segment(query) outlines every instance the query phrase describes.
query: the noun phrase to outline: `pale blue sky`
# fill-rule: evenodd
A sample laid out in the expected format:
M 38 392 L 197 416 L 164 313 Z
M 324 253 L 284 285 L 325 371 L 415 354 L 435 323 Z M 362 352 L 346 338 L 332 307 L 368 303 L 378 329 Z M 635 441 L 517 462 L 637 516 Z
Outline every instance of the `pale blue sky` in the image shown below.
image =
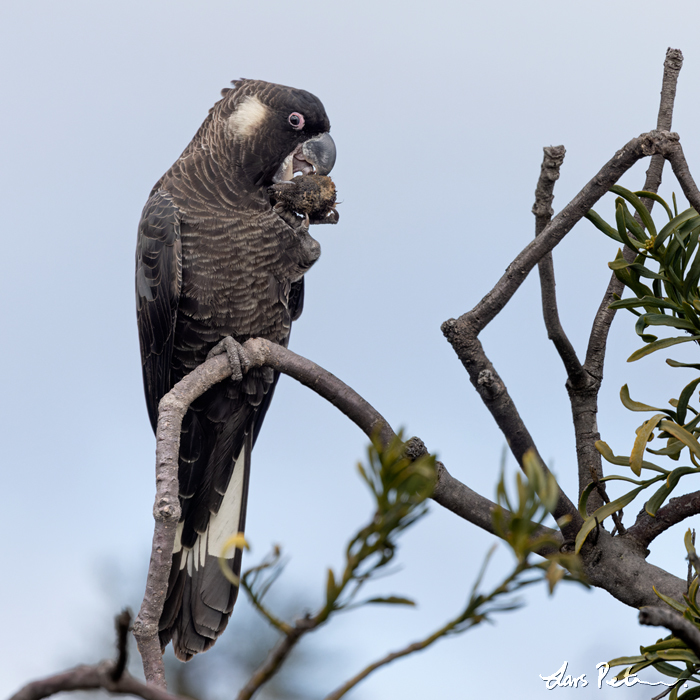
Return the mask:
M 126 579 L 143 576 L 152 532 L 154 442 L 143 401 L 133 298 L 133 253 L 139 213 L 153 184 L 180 153 L 231 78 L 258 78 L 308 89 L 324 101 L 339 154 L 333 175 L 342 201 L 339 225 L 315 229 L 324 254 L 307 276 L 306 308 L 292 335 L 291 348 L 343 378 L 398 427 L 420 436 L 457 478 L 492 498 L 503 440 L 440 331 L 440 323 L 473 307 L 533 234 L 532 206 L 543 146 L 564 143 L 568 153 L 554 197 L 558 209 L 629 139 L 655 126 L 663 61 L 668 45 L 684 50 L 674 122 L 692 169 L 700 173 L 698 6 L 693 0 L 659 2 L 315 2 L 131 1 L 117 2 L 5 2 L 0 12 L 0 50 L 4 74 L 0 126 L 4 136 L 0 172 L 5 234 L 2 277 L 4 398 L 0 425 L 4 486 L 0 491 L 4 546 L 1 606 L 0 696 L 30 679 L 97 657 L 89 642 L 110 626 L 113 607 L 132 600 L 105 601 L 97 572 L 107 562 Z M 604 698 L 647 698 L 652 692 L 595 689 L 595 664 L 661 636 L 636 624 L 636 613 L 604 594 L 571 588 L 548 600 L 542 590 L 527 593 L 528 607 L 374 675 L 354 698 L 548 697 L 550 692 Z M 365 437 L 329 404 L 283 377 L 254 454 L 247 534 L 254 548 L 245 563 L 255 564 L 275 541 L 292 557 L 283 581 L 312 600 L 323 591 L 326 565 L 339 565 L 344 541 L 368 514 L 370 504 L 353 466 L 364 453 Z M 327 692 L 376 657 L 428 633 L 461 608 L 491 538 L 433 504 L 429 517 L 403 539 L 399 574 L 378 584 L 376 590 L 415 597 L 420 608 L 355 614 L 320 632 L 316 649 L 333 648 L 333 657 L 316 678 Z M 562 371 L 540 321 L 538 287 L 532 278 L 482 337 L 487 351 L 506 382 L 541 451 L 572 496 L 575 487 L 573 439 Z M 616 246 L 584 222 L 555 252 L 563 323 L 580 351 L 605 285 Z M 630 366 L 623 361 L 637 345 L 631 320 L 621 315 L 614 327 L 600 418 L 602 435 L 619 453 L 628 449 L 639 418 L 622 410 L 616 394 L 627 381 L 635 399 L 664 402 L 686 383 L 677 371 L 662 372 L 654 387 L 642 387 L 655 362 Z M 588 673 L 587 689 L 547 691 L 538 676 L 553 673 L 566 659 L 573 674 Z M 684 576 L 682 532 L 655 548 L 652 560 Z M 639 189 L 646 166 L 639 166 L 623 183 Z M 510 560 L 496 556 L 490 581 L 506 570 Z

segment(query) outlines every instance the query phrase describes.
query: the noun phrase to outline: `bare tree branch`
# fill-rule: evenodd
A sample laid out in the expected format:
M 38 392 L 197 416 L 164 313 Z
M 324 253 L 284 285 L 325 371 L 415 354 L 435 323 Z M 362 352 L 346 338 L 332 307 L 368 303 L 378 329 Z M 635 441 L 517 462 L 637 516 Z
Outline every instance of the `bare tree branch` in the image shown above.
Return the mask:
M 38 700 L 63 691 L 103 689 L 113 694 L 124 694 L 141 697 L 145 700 L 183 700 L 153 685 L 147 685 L 129 675 L 125 670 L 128 659 L 128 649 L 127 644 L 131 613 L 125 609 L 115 620 L 117 639 L 117 661 L 104 661 L 95 665 L 82 665 L 49 677 L 29 683 L 12 696 L 9 700 Z
M 275 674 L 303 635 L 317 628 L 322 623 L 315 618 L 306 618 L 296 621 L 295 625 L 288 630 L 283 637 L 271 651 L 262 666 L 257 670 L 238 694 L 236 700 L 249 700 L 259 688 Z
M 114 662 L 104 662 L 95 666 L 80 666 L 65 672 L 40 680 L 32 682 L 13 695 L 9 700 L 38 700 L 63 691 L 89 690 L 102 689 L 114 694 L 122 694 L 140 697 L 146 700 L 184 700 L 165 691 L 153 685 L 147 685 L 125 673 L 121 677 L 118 681 L 112 681 L 111 676 L 114 670 Z
M 584 368 L 590 380 L 587 387 L 572 382 L 569 391 L 575 426 L 579 472 L 579 496 L 591 480 L 598 481 L 604 493 L 602 462 L 600 455 L 595 447 L 595 442 L 600 439 L 597 425 L 598 393 L 602 382 L 607 341 L 609 330 L 616 312 L 608 307 L 616 297 L 622 294 L 623 284 L 613 275 L 594 319 L 589 339 Z M 668 132 L 671 128 L 677 80 L 683 61 L 682 53 L 675 49 L 668 49 L 665 61 L 660 103 L 657 121 L 657 130 Z M 665 156 L 660 150 L 651 157 L 643 190 L 657 193 L 661 182 Z M 591 513 L 603 504 L 604 499 L 598 494 L 589 500 L 588 508 Z M 623 253 L 629 263 L 634 259 L 636 252 L 626 248 Z M 654 203 L 652 199 L 643 199 L 646 208 L 651 211 Z M 641 226 L 641 217 L 635 213 L 635 218 Z M 617 519 L 618 530 L 625 531 Z
M 131 622 L 131 613 L 128 609 L 124 609 L 121 614 L 116 617 L 115 622 L 117 637 L 117 658 L 111 673 L 111 680 L 118 682 L 125 672 L 128 660 L 128 634 Z
M 665 132 L 651 131 L 633 139 L 620 149 L 546 227 L 543 232 L 527 245 L 508 267 L 505 273 L 491 291 L 487 293 L 475 307 L 457 320 L 460 323 L 470 322 L 478 333 L 486 327 L 505 306 L 515 293 L 534 266 L 561 241 L 582 218 L 637 161 L 658 152 L 663 153 L 670 152 L 671 142 L 678 144 L 678 134 L 669 134 Z
M 102 689 L 114 694 L 122 694 L 140 697 L 146 700 L 184 700 L 152 685 L 147 685 L 125 673 L 121 677 L 118 681 L 113 681 L 111 677 L 114 670 L 114 663 L 110 661 L 93 666 L 79 666 L 75 668 L 47 678 L 30 683 L 13 695 L 9 700 L 39 700 L 63 691 L 89 690 Z
M 680 639 L 700 658 L 700 630 L 682 616 L 666 607 L 662 608 L 656 607 L 651 608 L 645 607 L 639 612 L 639 621 L 641 625 L 658 626 L 663 626 L 670 630 L 676 637 Z
M 575 385 L 585 385 L 588 380 L 575 351 L 561 324 L 557 308 L 556 289 L 552 253 L 548 252 L 538 264 L 539 270 L 544 321 L 548 334 L 561 358 L 571 383 Z M 554 185 L 559 176 L 560 170 L 566 152 L 564 146 L 545 147 L 540 177 L 535 191 L 535 202 L 532 211 L 536 218 L 535 235 L 540 235 L 550 221 L 553 214 L 552 206 Z
M 616 311 L 608 308 L 615 294 L 619 295 L 622 291 L 622 284 L 613 274 L 611 281 L 594 320 L 590 336 L 585 365 L 586 369 L 601 382 L 608 332 Z M 670 132 L 678 76 L 682 66 L 683 58 L 681 51 L 669 48 L 666 55 L 659 110 L 657 121 L 657 130 Z M 656 193 L 660 187 L 665 156 L 661 149 L 651 157 L 643 190 Z M 654 203 L 652 199 L 643 199 L 645 205 L 650 212 Z M 625 254 L 630 262 L 633 257 L 633 252 L 626 249 Z M 636 215 L 637 220 L 641 225 L 641 219 Z
M 665 506 L 658 510 L 655 516 L 650 516 L 644 508 L 639 513 L 635 523 L 627 531 L 627 535 L 637 541 L 641 547 L 646 547 L 660 534 L 674 525 L 688 518 L 700 513 L 700 490 L 671 499 Z
M 477 336 L 480 332 L 504 307 L 532 269 L 571 229 L 628 169 L 641 158 L 660 152 L 676 159 L 679 171 L 683 171 L 684 160 L 677 135 L 665 132 L 653 131 L 632 140 L 622 148 L 576 196 L 514 260 L 492 290 L 469 312 L 456 319 L 450 319 L 443 324 L 442 330 L 469 374 L 473 384 L 507 439 L 514 455 L 520 461 L 524 452 L 535 446 L 502 381 L 489 361 Z M 570 519 L 569 530 L 580 527 L 580 514 L 563 492 L 554 517 L 568 515 Z M 584 401 L 584 407 L 573 407 L 582 415 L 588 415 L 591 427 L 595 427 L 595 415 L 584 409 L 591 403 Z M 692 181 L 686 167 L 686 184 Z M 597 434 L 597 429 L 587 432 Z

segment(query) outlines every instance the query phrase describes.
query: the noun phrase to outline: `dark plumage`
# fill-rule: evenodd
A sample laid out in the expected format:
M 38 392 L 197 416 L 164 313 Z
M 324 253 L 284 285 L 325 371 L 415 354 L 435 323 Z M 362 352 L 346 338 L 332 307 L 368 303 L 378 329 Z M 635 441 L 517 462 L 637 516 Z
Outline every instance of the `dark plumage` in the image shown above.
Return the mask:
M 217 102 L 185 151 L 153 188 L 140 220 L 136 258 L 136 298 L 144 382 L 149 416 L 155 431 L 159 399 L 180 379 L 205 360 L 210 350 L 228 335 L 241 343 L 254 336 L 287 346 L 291 324 L 303 311 L 304 275 L 320 255 L 320 246 L 308 233 L 308 220 L 288 211 L 274 211 L 268 189 L 277 182 L 291 179 L 294 173 L 327 175 L 335 161 L 335 148 L 328 133 L 330 125 L 321 101 L 307 92 L 260 81 L 240 80 Z M 179 465 L 180 497 L 182 508 L 168 593 L 160 624 L 161 646 L 172 640 L 177 657 L 184 660 L 210 647 L 227 624 L 238 590 L 223 577 L 217 562 L 224 540 L 244 528 L 251 451 L 272 396 L 278 376 L 270 368 L 251 369 L 238 384 L 229 380 L 212 388 L 191 407 L 183 421 Z M 231 565 L 236 574 L 240 572 L 241 554 L 237 549 Z

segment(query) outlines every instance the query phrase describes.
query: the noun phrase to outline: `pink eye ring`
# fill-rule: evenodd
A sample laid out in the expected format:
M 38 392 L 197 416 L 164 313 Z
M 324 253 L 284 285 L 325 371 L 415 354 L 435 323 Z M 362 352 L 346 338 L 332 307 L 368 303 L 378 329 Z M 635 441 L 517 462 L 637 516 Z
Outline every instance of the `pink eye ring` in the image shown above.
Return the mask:
M 297 112 L 292 112 L 288 118 L 288 122 L 294 130 L 300 130 L 304 127 L 305 121 L 303 115 Z

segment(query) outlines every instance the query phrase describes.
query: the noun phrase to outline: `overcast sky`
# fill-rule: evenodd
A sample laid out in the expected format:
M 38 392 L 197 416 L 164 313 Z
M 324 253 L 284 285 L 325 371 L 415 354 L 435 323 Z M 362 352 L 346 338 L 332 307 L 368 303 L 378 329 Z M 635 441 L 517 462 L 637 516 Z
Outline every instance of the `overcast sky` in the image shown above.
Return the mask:
M 655 126 L 664 55 L 669 45 L 685 52 L 673 121 L 697 180 L 700 172 L 698 5 L 693 0 L 553 2 L 239 2 L 142 0 L 111 2 L 3 2 L 0 17 L 3 240 L 2 422 L 2 530 L 0 697 L 29 680 L 105 654 L 92 641 L 111 632 L 111 617 L 123 603 L 139 604 L 152 532 L 154 442 L 143 399 L 133 294 L 133 260 L 137 221 L 151 187 L 182 151 L 230 79 L 261 78 L 309 90 L 322 98 L 339 154 L 333 174 L 342 204 L 340 224 L 315 229 L 324 254 L 307 276 L 305 312 L 295 326 L 290 347 L 341 377 L 398 427 L 421 437 L 455 476 L 492 499 L 504 441 L 439 329 L 443 321 L 467 311 L 486 293 L 533 234 L 532 204 L 544 146 L 564 144 L 568 151 L 555 192 L 555 209 L 561 208 L 626 141 Z M 376 673 L 351 698 L 549 697 L 548 692 L 602 698 L 646 698 L 653 689 L 595 689 L 596 662 L 627 654 L 662 635 L 636 623 L 636 613 L 601 592 L 562 587 L 551 600 L 540 590 L 528 592 L 524 609 Z M 283 376 L 253 456 L 247 535 L 254 548 L 243 564 L 254 565 L 278 541 L 291 558 L 278 592 L 312 606 L 323 594 L 326 566 L 340 566 L 345 541 L 369 515 L 371 504 L 354 469 L 367 444 L 359 430 L 315 394 Z M 419 608 L 353 613 L 319 632 L 311 647 L 332 653 L 308 681 L 316 692 L 329 691 L 375 658 L 429 633 L 461 609 L 491 538 L 433 503 L 429 517 L 405 536 L 398 558 L 402 570 L 372 590 L 415 597 Z M 505 380 L 542 454 L 575 499 L 575 454 L 562 368 L 543 331 L 536 280 L 531 278 L 483 336 L 486 351 Z M 599 417 L 602 435 L 617 453 L 628 453 L 640 417 L 624 411 L 616 396 L 626 382 L 634 398 L 653 404 L 676 396 L 689 377 L 652 357 L 631 366 L 624 359 L 639 345 L 629 313 L 615 320 Z M 580 353 L 607 281 L 616 245 L 584 221 L 554 251 L 562 320 Z M 681 529 L 660 540 L 650 559 L 681 576 L 686 572 Z M 588 674 L 588 689 L 547 691 L 539 677 L 556 671 L 566 659 L 573 675 Z M 494 583 L 512 563 L 502 547 L 487 580 Z M 622 180 L 634 190 L 643 186 L 644 165 Z M 235 614 L 226 635 L 245 637 Z M 611 197 L 596 208 L 612 219 Z M 661 194 L 680 190 L 669 178 Z

